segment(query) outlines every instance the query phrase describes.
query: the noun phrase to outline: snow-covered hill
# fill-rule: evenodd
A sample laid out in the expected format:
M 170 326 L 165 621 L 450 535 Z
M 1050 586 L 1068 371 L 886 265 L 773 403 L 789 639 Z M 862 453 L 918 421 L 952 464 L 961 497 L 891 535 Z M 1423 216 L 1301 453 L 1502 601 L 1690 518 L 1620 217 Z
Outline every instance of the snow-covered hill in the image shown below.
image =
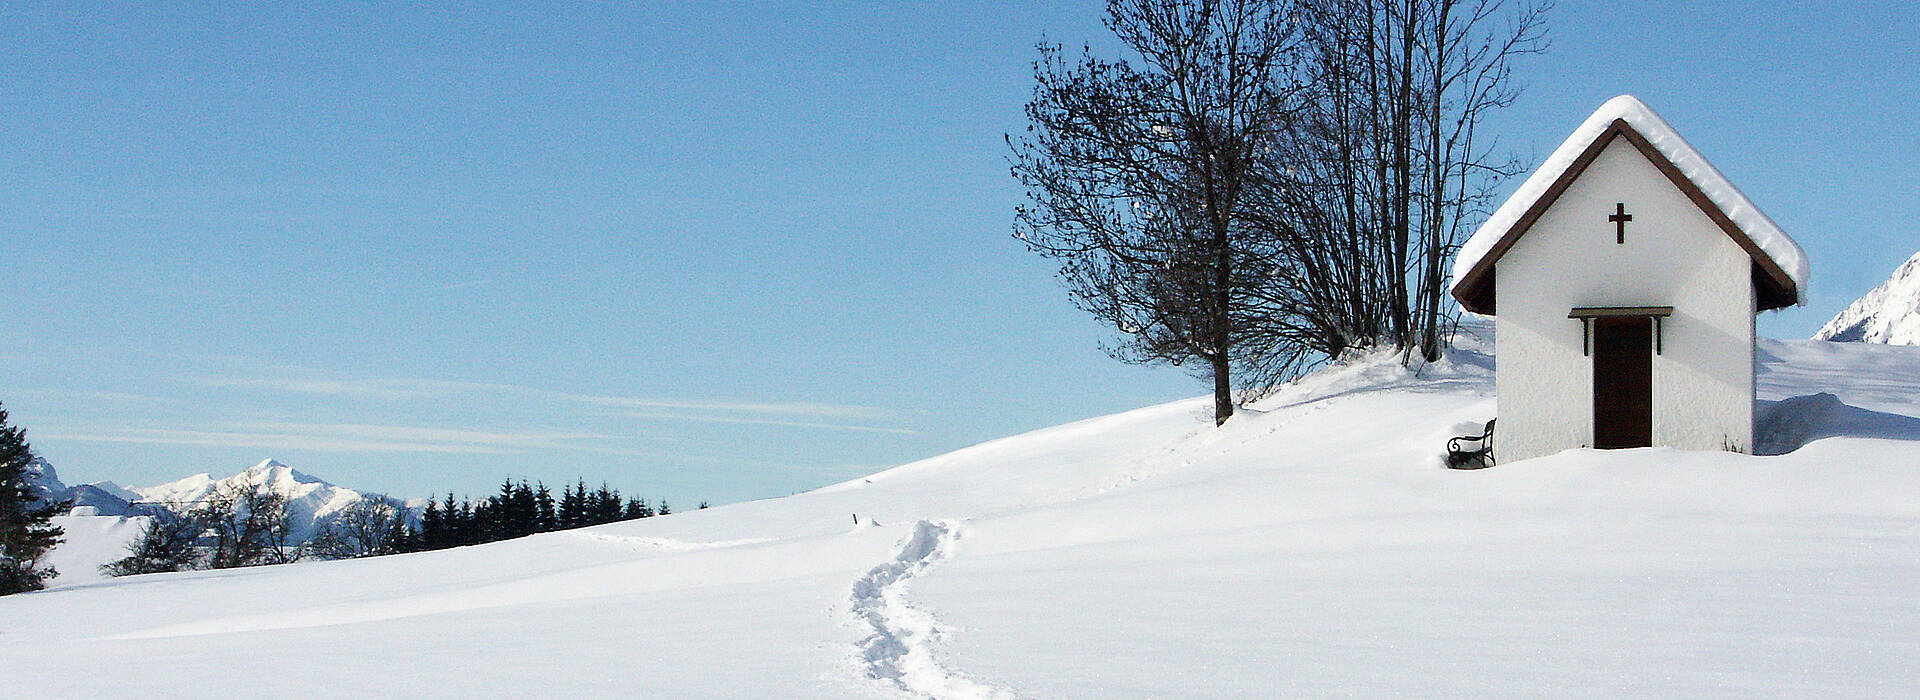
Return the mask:
M 64 541 L 45 555 L 44 562 L 60 573 L 47 583 L 51 587 L 69 587 L 95 583 L 110 578 L 100 569 L 104 565 L 128 556 L 130 546 L 141 537 L 147 525 L 148 516 L 104 516 L 84 515 L 55 516 L 52 522 L 64 530 Z
M 1900 345 L 1920 345 L 1920 253 L 1916 253 L 1893 272 L 1889 279 L 1848 306 L 1821 328 L 1813 337 L 1817 340 L 1882 343 Z
M 253 569 L 154 575 L 0 598 L 0 620 L 33 634 L 0 634 L 0 667 L 9 668 L 9 695 L 728 697 L 1181 697 L 1420 696 L 1911 697 L 1920 687 L 1920 431 L 1920 347 L 1763 341 L 1759 385 L 1778 457 L 1647 449 L 1604 452 L 1582 450 L 1470 472 L 1440 467 L 1444 438 L 1492 415 L 1490 356 L 1469 349 L 1416 373 L 1379 360 L 1323 371 L 1213 429 L 1206 400 L 1176 402 L 998 440 L 804 494 L 431 553 Z

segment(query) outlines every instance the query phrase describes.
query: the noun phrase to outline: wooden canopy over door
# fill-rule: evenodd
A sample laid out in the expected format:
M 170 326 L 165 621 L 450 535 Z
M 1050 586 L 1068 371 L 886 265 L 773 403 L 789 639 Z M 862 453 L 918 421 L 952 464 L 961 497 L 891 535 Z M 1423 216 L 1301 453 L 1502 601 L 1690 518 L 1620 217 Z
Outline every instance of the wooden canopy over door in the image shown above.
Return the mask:
M 1603 316 L 1593 318 L 1593 388 L 1594 446 L 1600 450 L 1651 446 L 1652 420 L 1651 395 L 1651 362 L 1654 332 L 1652 316 Z

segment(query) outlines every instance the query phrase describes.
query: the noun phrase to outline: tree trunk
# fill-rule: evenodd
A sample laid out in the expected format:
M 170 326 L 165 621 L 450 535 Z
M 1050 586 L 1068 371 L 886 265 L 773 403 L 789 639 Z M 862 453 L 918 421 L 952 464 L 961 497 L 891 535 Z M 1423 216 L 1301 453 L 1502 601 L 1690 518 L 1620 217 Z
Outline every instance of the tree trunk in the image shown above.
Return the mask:
M 1216 426 L 1223 424 L 1234 413 L 1234 406 L 1229 371 L 1229 361 L 1225 355 L 1216 355 L 1210 359 L 1214 383 L 1214 416 Z

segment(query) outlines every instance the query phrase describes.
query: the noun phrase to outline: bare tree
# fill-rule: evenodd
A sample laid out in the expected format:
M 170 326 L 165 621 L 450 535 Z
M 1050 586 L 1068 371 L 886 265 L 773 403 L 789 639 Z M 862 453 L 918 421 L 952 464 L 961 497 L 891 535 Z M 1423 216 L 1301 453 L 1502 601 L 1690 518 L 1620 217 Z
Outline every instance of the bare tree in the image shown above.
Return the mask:
M 1253 0 L 1109 0 L 1106 24 L 1140 62 L 1098 59 L 1089 53 L 1070 60 L 1058 45 L 1042 45 L 1035 65 L 1036 89 L 1026 109 L 1030 124 L 1024 137 L 1009 136 L 1013 173 L 1026 188 L 1029 202 L 1018 209 L 1015 234 L 1033 250 L 1061 262 L 1061 276 L 1081 307 L 1120 331 L 1123 340 L 1108 351 L 1126 362 L 1202 363 L 1213 381 L 1216 424 L 1233 414 L 1233 365 L 1243 359 L 1236 344 L 1246 319 L 1243 311 L 1252 287 L 1264 283 L 1268 247 L 1248 220 L 1248 197 L 1258 161 L 1284 132 L 1289 109 L 1292 20 L 1285 3 Z
M 129 556 L 103 566 L 102 570 L 110 576 L 120 576 L 194 569 L 201 555 L 195 544 L 207 528 L 207 522 L 197 514 L 180 515 L 163 508 L 154 508 L 147 512 L 148 521 L 141 537 L 128 545 Z
M 213 541 L 209 567 L 223 568 L 286 563 L 298 560 L 305 552 L 291 537 L 291 521 L 285 496 L 272 490 L 244 485 L 222 487 L 208 496 L 195 510 L 207 520 Z
M 322 531 L 316 535 L 311 545 L 314 552 L 323 557 L 337 559 L 391 554 L 398 551 L 406 530 L 406 510 L 401 502 L 383 495 L 373 494 L 364 497 L 342 509 Z
M 1448 262 L 1469 229 L 1483 215 L 1495 185 L 1518 170 L 1515 163 L 1496 158 L 1492 140 L 1479 136 L 1478 127 L 1490 112 L 1510 104 L 1518 94 L 1511 81 L 1513 58 L 1545 50 L 1545 0 L 1299 0 L 1310 96 L 1292 134 L 1263 166 L 1254 216 L 1272 231 L 1286 258 L 1272 269 L 1277 283 L 1258 287 L 1260 317 L 1249 344 L 1304 345 L 1329 358 L 1357 349 L 1386 346 L 1436 360 L 1452 322 L 1444 302 Z

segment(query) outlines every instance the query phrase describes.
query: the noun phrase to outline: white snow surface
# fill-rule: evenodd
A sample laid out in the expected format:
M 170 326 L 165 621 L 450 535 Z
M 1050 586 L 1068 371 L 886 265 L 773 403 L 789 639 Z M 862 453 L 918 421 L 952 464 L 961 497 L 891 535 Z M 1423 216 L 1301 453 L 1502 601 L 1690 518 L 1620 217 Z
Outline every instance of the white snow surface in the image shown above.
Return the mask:
M 1864 342 L 1903 345 L 1920 345 L 1920 253 L 1916 253 L 1896 269 L 1887 280 L 1848 306 L 1815 333 L 1813 339 L 1849 342 Z
M 0 668 L 8 669 L 7 697 L 420 697 L 1055 698 L 1383 696 L 1416 697 L 1911 697 L 1920 691 L 1920 348 L 1763 340 L 1758 357 L 1762 428 L 1787 454 L 1765 457 L 1668 449 L 1580 450 L 1469 472 L 1441 467 L 1445 439 L 1492 416 L 1491 358 L 1480 345 L 1413 372 L 1380 357 L 1317 372 L 1214 429 L 1206 398 L 1155 406 L 997 440 L 804 494 L 438 552 L 238 570 L 147 575 L 0 598 Z
M 1735 223 L 1759 248 L 1775 261 L 1794 283 L 1801 303 L 1805 303 L 1811 267 L 1803 250 L 1650 107 L 1631 95 L 1621 95 L 1607 101 L 1578 127 L 1469 238 L 1459 249 L 1452 272 L 1456 287 L 1501 238 L 1574 162 L 1616 119 L 1624 119 L 1670 161 Z
M 100 568 L 106 564 L 126 557 L 130 554 L 129 546 L 141 537 L 148 521 L 147 515 L 130 517 L 83 514 L 54 516 L 52 523 L 64 529 L 64 541 L 46 554 L 42 562 L 57 569 L 59 575 L 48 582 L 49 586 L 73 586 L 92 583 L 108 579 Z

